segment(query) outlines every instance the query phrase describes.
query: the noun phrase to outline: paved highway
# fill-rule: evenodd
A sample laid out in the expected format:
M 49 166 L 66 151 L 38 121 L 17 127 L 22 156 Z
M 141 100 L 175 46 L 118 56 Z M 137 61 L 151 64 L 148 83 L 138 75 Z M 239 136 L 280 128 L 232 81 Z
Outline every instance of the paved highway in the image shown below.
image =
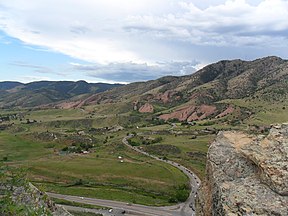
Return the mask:
M 189 197 L 186 202 L 172 206 L 160 207 L 154 207 L 135 204 L 126 203 L 117 201 L 105 200 L 75 196 L 66 195 L 51 193 L 46 193 L 51 197 L 62 199 L 75 202 L 108 207 L 113 209 L 113 212 L 110 213 L 106 211 L 105 215 L 109 215 L 114 216 L 124 215 L 120 213 L 125 211 L 125 215 L 153 216 L 194 216 L 195 214 L 194 208 L 195 204 L 195 200 L 197 191 L 200 185 L 200 179 L 191 171 L 185 167 L 175 162 L 167 160 L 162 159 L 153 155 L 151 155 L 144 151 L 136 147 L 129 145 L 128 140 L 133 135 L 129 135 L 121 140 L 124 144 L 135 151 L 150 157 L 156 160 L 164 162 L 169 164 L 179 169 L 189 177 L 191 190 Z
M 196 195 L 201 183 L 200 179 L 190 170 L 183 166 L 175 162 L 168 160 L 163 160 L 163 159 L 156 156 L 150 154 L 136 147 L 129 145 L 128 140 L 128 139 L 132 137 L 134 135 L 130 135 L 123 138 L 122 142 L 128 147 L 140 153 L 150 157 L 156 160 L 164 162 L 169 164 L 179 169 L 185 174 L 189 177 L 191 190 L 189 197 L 186 201 L 186 202 L 179 204 L 173 207 L 178 207 L 178 213 L 179 211 L 181 216 L 191 216 L 195 215 L 195 203 Z
M 144 216 L 180 216 L 180 213 L 178 209 L 175 209 L 175 206 L 167 207 L 153 207 L 136 204 L 132 204 L 123 202 L 107 200 L 103 200 L 99 199 L 76 196 L 65 195 L 52 193 L 48 193 L 47 192 L 48 196 L 60 199 L 62 199 L 75 202 L 88 204 L 92 205 L 103 206 L 111 208 L 118 212 L 120 210 L 125 210 L 127 214 L 132 214 Z M 114 216 L 114 213 L 110 214 Z

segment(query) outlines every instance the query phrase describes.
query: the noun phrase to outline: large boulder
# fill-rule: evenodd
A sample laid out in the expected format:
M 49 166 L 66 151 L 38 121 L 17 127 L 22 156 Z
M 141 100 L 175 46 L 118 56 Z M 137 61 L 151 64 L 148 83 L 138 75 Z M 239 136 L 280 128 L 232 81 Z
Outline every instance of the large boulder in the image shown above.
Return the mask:
M 288 216 L 288 124 L 274 125 L 267 136 L 261 135 L 257 136 L 253 135 L 249 135 L 242 132 L 220 132 L 215 140 L 211 145 L 208 152 L 206 169 L 207 173 L 207 177 L 206 182 L 201 189 L 197 201 L 197 207 L 198 215 L 264 215 Z

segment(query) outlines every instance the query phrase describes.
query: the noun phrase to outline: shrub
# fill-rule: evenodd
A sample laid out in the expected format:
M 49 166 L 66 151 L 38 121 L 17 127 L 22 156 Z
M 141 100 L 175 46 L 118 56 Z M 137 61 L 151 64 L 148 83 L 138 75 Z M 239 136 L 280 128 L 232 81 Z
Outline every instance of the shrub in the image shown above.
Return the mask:
M 61 150 L 64 151 L 68 151 L 69 147 L 68 149 L 68 146 L 65 147 Z

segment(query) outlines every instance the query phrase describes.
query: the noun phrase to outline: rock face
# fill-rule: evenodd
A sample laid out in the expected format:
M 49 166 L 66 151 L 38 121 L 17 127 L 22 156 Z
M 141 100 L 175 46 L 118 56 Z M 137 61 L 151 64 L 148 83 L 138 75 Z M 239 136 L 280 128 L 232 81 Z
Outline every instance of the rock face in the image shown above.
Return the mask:
M 216 118 L 220 118 L 225 116 L 231 113 L 233 113 L 234 109 L 231 105 L 228 107 L 228 108 L 216 116 Z
M 154 107 L 150 104 L 149 103 L 145 103 L 144 105 L 139 108 L 139 112 L 142 113 L 153 113 L 154 111 Z
M 0 215 L 6 216 L 11 215 L 36 215 L 67 216 L 72 216 L 64 207 L 55 204 L 47 195 L 47 194 L 39 190 L 33 185 L 31 183 L 27 182 L 25 178 L 18 179 L 18 177 L 6 177 L 10 174 L 4 173 L 2 168 L 1 178 L 2 182 L 0 180 L 0 204 Z
M 156 95 L 155 94 L 155 99 L 162 101 L 163 103 L 167 103 L 171 102 L 172 99 L 173 101 L 173 96 L 177 94 L 177 92 L 172 90 L 169 90 L 163 93 L 160 93 Z
M 48 198 L 46 194 L 38 190 L 36 187 L 29 183 L 28 187 L 19 187 L 14 190 L 13 195 L 13 199 L 16 203 L 21 204 L 27 206 L 29 206 L 35 210 L 43 209 L 42 210 L 43 215 L 49 215 L 50 211 L 52 216 L 73 216 L 66 209 L 61 206 L 56 205 Z
M 266 138 L 264 135 L 256 136 L 248 135 L 241 132 L 220 132 L 217 138 L 211 145 L 208 152 L 206 169 L 207 175 L 206 182 L 200 190 L 196 205 L 198 215 L 253 215 L 267 215 L 288 216 L 288 123 L 283 125 L 273 126 Z
M 89 96 L 87 94 L 86 99 L 80 97 L 78 103 L 78 107 L 85 105 L 90 105 L 110 103 L 126 102 L 130 103 L 135 100 L 139 100 L 142 103 L 148 103 L 162 106 L 169 109 L 173 108 L 174 112 L 177 108 L 189 105 L 199 105 L 203 104 L 212 105 L 220 105 L 214 103 L 229 99 L 241 99 L 247 97 L 263 98 L 267 101 L 284 101 L 288 94 L 287 84 L 288 74 L 288 61 L 274 56 L 264 58 L 251 61 L 234 60 L 230 61 L 224 60 L 207 66 L 192 74 L 179 77 L 174 77 L 170 76 L 150 81 L 133 83 Z
M 188 122 L 192 121 L 205 119 L 206 117 L 210 116 L 216 112 L 217 112 L 217 108 L 215 106 L 207 105 L 204 104 L 200 106 L 188 106 L 181 108 L 180 108 L 173 112 L 168 114 L 164 114 L 158 117 L 166 121 L 170 119 L 177 119 L 180 121 L 188 121 Z

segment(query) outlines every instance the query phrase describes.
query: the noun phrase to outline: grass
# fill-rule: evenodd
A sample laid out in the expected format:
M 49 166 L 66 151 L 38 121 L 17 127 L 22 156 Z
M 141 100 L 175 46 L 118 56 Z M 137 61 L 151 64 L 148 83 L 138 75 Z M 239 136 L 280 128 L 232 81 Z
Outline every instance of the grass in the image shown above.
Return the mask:
M 162 137 L 164 138 L 160 145 L 155 144 L 148 146 L 141 146 L 143 147 L 152 153 L 161 156 L 163 156 L 161 151 L 157 150 L 158 146 L 165 145 L 171 145 L 176 147 L 180 149 L 181 153 L 173 152 L 165 154 L 165 156 L 172 160 L 176 161 L 190 169 L 200 176 L 199 177 L 203 179 L 205 175 L 206 154 L 208 150 L 208 146 L 211 141 L 215 138 L 215 135 L 208 135 L 198 136 L 194 139 L 192 139 L 192 135 L 175 135 L 170 134 Z
M 214 139 L 215 136 L 213 135 L 209 135 L 197 136 L 196 139 L 191 139 L 192 135 L 175 135 L 177 136 L 170 134 L 172 135 L 166 135 L 164 139 L 161 143 L 164 144 L 168 144 L 173 145 L 178 147 L 183 151 L 185 152 L 194 151 L 206 153 L 208 149 L 208 145 L 210 141 Z
M 28 125 L 15 121 L 17 127 L 23 127 L 26 129 L 15 136 L 5 132 L 0 133 L 0 158 L 7 156 L 10 164 L 21 165 L 28 169 L 30 180 L 39 186 L 43 186 L 48 191 L 58 193 L 121 201 L 155 206 L 170 205 L 169 200 L 177 195 L 176 189 L 188 183 L 188 179 L 182 172 L 175 168 L 162 162 L 159 162 L 135 152 L 124 146 L 121 141 L 128 131 L 98 133 L 93 135 L 99 141 L 91 154 L 87 155 L 58 155 L 54 152 L 63 148 L 65 141 L 51 142 L 44 142 L 26 134 L 29 133 L 46 131 L 64 133 L 72 133 L 76 130 L 110 126 L 121 123 L 129 125 L 134 125 L 136 130 L 135 124 L 142 115 L 130 114 L 109 114 L 104 110 L 105 106 L 91 106 L 84 109 L 75 109 L 67 110 L 55 109 L 47 110 L 29 111 L 25 118 L 34 119 L 39 123 Z M 166 130 L 171 129 L 170 125 L 166 124 L 150 127 L 146 127 L 139 129 L 145 131 Z M 171 134 L 166 140 L 171 139 L 171 142 L 164 143 L 171 146 L 175 142 L 179 142 L 179 136 L 176 140 Z M 185 144 L 178 143 L 179 147 L 182 151 L 190 151 L 189 147 L 186 142 Z M 202 168 L 202 163 L 196 162 L 192 165 L 196 170 Z M 193 149 L 204 151 L 200 144 L 196 144 Z M 109 105 L 107 109 L 117 109 L 113 106 Z M 123 157 L 123 163 L 117 158 L 119 156 Z M 92 119 L 86 119 L 93 113 Z M 125 110 L 128 107 L 123 106 L 121 109 Z M 107 142 L 103 143 L 107 136 Z M 174 160 L 179 160 L 175 156 Z
M 288 121 L 288 100 L 267 102 L 256 99 L 250 100 L 250 98 L 225 100 L 218 103 L 233 104 L 244 109 L 219 119 L 198 121 L 195 126 L 182 125 L 178 122 L 172 130 L 180 134 L 175 135 L 168 132 L 173 128 L 170 124 L 152 125 L 164 122 L 150 120 L 161 113 L 166 113 L 189 104 L 188 102 L 177 107 L 167 107 L 155 105 L 155 114 L 145 114 L 132 111 L 133 106 L 131 102 L 135 99 L 130 97 L 127 101 L 87 106 L 83 108 L 67 109 L 21 110 L 0 110 L 0 114 L 22 113 L 26 114 L 21 123 L 19 119 L 7 123 L 14 123 L 14 126 L 4 132 L 0 132 L 0 160 L 7 164 L 25 167 L 28 171 L 29 178 L 34 184 L 51 192 L 134 203 L 158 206 L 173 204 L 168 201 L 174 200 L 179 189 L 188 184 L 188 178 L 179 170 L 165 163 L 156 161 L 133 151 L 129 149 L 121 143 L 122 138 L 133 131 L 147 133 L 158 131 L 163 132 L 163 135 L 150 135 L 155 138 L 160 136 L 164 139 L 159 144 L 139 145 L 154 154 L 177 162 L 194 171 L 203 180 L 205 173 L 206 153 L 210 142 L 214 139 L 215 135 L 198 135 L 194 138 L 193 133 L 208 128 L 213 128 L 217 130 L 236 129 L 246 129 L 248 125 L 254 124 L 259 125 L 268 125 L 272 123 L 279 123 Z M 82 130 L 89 133 L 89 129 L 115 126 L 116 125 L 124 126 L 127 130 L 111 133 L 106 130 L 89 134 L 98 141 L 89 155 L 59 155 L 58 151 L 67 145 L 71 145 L 71 141 L 62 140 L 47 142 L 35 139 L 30 133 L 39 132 L 56 132 L 66 135 L 71 138 L 77 131 Z M 245 110 L 254 112 L 250 117 L 234 125 L 230 123 L 240 118 Z M 61 200 L 57 200 L 58 203 L 84 207 L 83 204 L 71 203 Z M 38 122 L 25 125 L 26 119 L 35 120 Z M 77 215 L 92 215 L 87 213 L 80 213 Z M 212 88 L 204 85 L 205 88 Z
M 25 117 L 27 118 L 34 119 L 38 121 L 47 122 L 47 121 L 64 120 L 69 120 L 82 118 L 86 116 L 87 114 L 88 113 L 84 111 L 86 110 L 80 109 L 48 109 L 46 110 L 40 110 L 34 111 L 27 113 Z
M 129 111 L 129 106 L 124 103 L 119 105 L 111 104 L 89 106 L 82 109 L 71 109 L 67 110 L 55 109 L 32 111 L 27 111 L 25 118 L 35 119 L 38 123 L 28 125 L 15 121 L 14 129 L 0 133 L 0 160 L 7 157 L 9 164 L 16 165 L 21 165 L 28 169 L 30 180 L 37 184 L 45 187 L 47 191 L 58 193 L 82 196 L 158 206 L 170 204 L 169 200 L 175 196 L 178 188 L 188 183 L 187 177 L 177 169 L 162 162 L 158 162 L 148 157 L 132 151 L 122 144 L 121 140 L 129 132 L 150 132 L 159 131 L 166 132 L 162 135 L 150 135 L 154 138 L 160 136 L 164 139 L 158 144 L 140 145 L 152 153 L 178 162 L 192 170 L 203 179 L 205 174 L 206 153 L 210 142 L 214 139 L 215 135 L 199 135 L 195 138 L 192 134 L 196 131 L 202 130 L 208 127 L 219 129 L 240 129 L 242 125 L 233 126 L 220 122 L 222 119 L 217 119 L 210 125 L 206 126 L 207 120 L 200 121 L 194 126 L 182 125 L 178 122 L 172 130 L 183 134 L 174 135 L 166 131 L 171 131 L 172 126 L 167 124 L 144 127 L 142 125 L 149 125 L 148 120 L 145 124 L 148 114 L 141 114 Z M 114 126 L 118 124 L 129 128 L 129 130 L 111 133 L 106 131 L 92 133 L 97 142 L 89 155 L 58 155 L 57 152 L 70 142 L 63 140 L 44 142 L 26 133 L 51 131 L 65 134 L 71 138 L 76 131 L 83 130 L 88 133 L 89 129 Z M 223 101 L 250 109 L 256 106 L 259 111 L 249 121 L 263 121 L 270 122 L 266 118 L 271 115 L 268 119 L 274 118 L 285 119 L 285 110 L 280 110 L 276 113 L 268 110 L 273 106 L 266 107 L 262 104 L 250 104 L 243 100 Z M 13 130 L 18 127 L 24 128 L 21 133 L 11 134 Z M 122 156 L 123 163 L 117 157 Z M 227 116 L 228 119 L 234 116 Z
M 229 103 L 237 105 L 237 106 L 246 108 L 253 111 L 256 114 L 254 114 L 249 118 L 244 121 L 245 126 L 246 125 L 251 124 L 255 124 L 259 126 L 264 125 L 268 125 L 277 123 L 281 123 L 288 122 L 288 102 L 286 99 L 282 101 L 275 101 L 271 102 L 265 101 L 258 99 L 254 99 L 252 100 L 248 98 L 244 98 L 246 99 L 233 99 L 221 101 L 221 103 Z M 282 108 L 285 107 L 284 109 Z
M 47 160 L 39 161 L 30 163 L 30 171 L 37 177 L 54 181 L 71 183 L 80 179 L 89 181 L 91 184 L 94 183 L 108 182 L 111 184 L 117 184 L 126 186 L 130 184 L 130 186 L 139 187 L 144 184 L 147 190 L 150 186 L 152 190 L 154 184 L 162 185 L 164 191 L 166 186 L 173 186 L 175 182 L 181 180 L 183 184 L 182 178 L 177 176 L 181 173 L 164 164 L 152 161 L 145 161 L 141 162 L 133 161 L 128 161 L 129 159 L 124 159 L 124 163 L 122 163 L 117 159 L 117 155 L 113 158 L 101 157 L 97 158 L 87 157 L 75 157 L 70 158 L 70 156 L 58 157 L 54 157 L 53 160 L 45 161 Z M 131 174 L 131 170 L 133 170 L 133 174 Z
M 27 125 L 23 124 L 28 119 L 37 121 L 37 123 L 29 125 L 29 129 L 32 131 L 38 131 L 49 130 L 53 129 L 59 131 L 71 129 L 88 129 L 92 127 L 108 127 L 119 124 L 129 124 L 138 121 L 139 119 L 129 115 L 129 108 L 125 103 L 114 105 L 116 104 L 110 104 L 91 106 L 83 108 L 63 109 L 56 109 L 32 110 L 27 110 L 23 111 L 24 115 L 23 121 L 21 123 L 18 118 L 18 120 L 13 120 L 14 124 L 27 127 Z M 0 113 L 3 114 L 9 114 L 10 112 L 2 110 Z M 10 113 L 17 113 L 16 111 Z M 18 111 L 19 114 L 22 111 Z
M 102 199 L 119 201 L 146 205 L 155 206 L 172 205 L 168 201 L 169 197 L 166 197 L 154 195 L 154 197 L 151 197 L 151 194 L 147 194 L 147 195 L 139 193 L 141 191 L 132 191 L 117 189 L 113 187 L 88 187 L 82 186 L 68 187 L 55 184 L 41 183 L 41 185 L 45 187 L 47 191 L 52 192 L 63 194 L 86 197 Z M 38 185 L 40 184 L 35 184 Z
M 53 149 L 45 148 L 48 145 L 42 141 L 35 140 L 31 140 L 26 136 L 20 135 L 14 136 L 10 134 L 1 132 L 0 137 L 0 157 L 8 157 L 9 164 L 20 165 L 28 169 L 30 180 L 44 186 L 49 191 L 59 193 L 122 201 L 150 205 L 167 205 L 170 198 L 174 196 L 176 190 L 179 186 L 187 184 L 188 180 L 186 176 L 176 168 L 161 162 L 159 162 L 128 149 L 120 142 L 126 132 L 113 133 L 113 135 L 100 135 L 100 139 L 105 136 L 109 137 L 107 143 L 99 145 L 93 149 L 94 152 L 88 155 L 76 155 L 74 154 L 61 156 L 54 153 Z M 123 164 L 117 157 L 121 155 L 123 158 Z
M 102 216 L 104 215 L 100 214 L 89 212 L 81 212 L 73 211 L 69 211 L 72 215 L 77 216 Z
M 3 132 L 1 133 L 0 134 L 0 160 L 4 158 L 2 157 L 7 157 L 9 163 L 9 161 L 13 161 L 36 160 L 44 157 L 50 154 L 52 150 L 45 148 L 45 144 L 35 141 L 29 140 L 25 138 L 22 137 L 24 136 L 13 135 Z
M 74 202 L 75 201 L 70 201 L 62 199 L 55 198 L 51 198 L 54 203 L 62 205 L 66 205 L 78 207 L 84 208 L 95 209 L 108 209 L 108 208 L 100 206 L 93 205 L 89 204 Z
M 172 126 L 168 124 L 164 124 L 162 125 L 151 126 L 145 127 L 141 127 L 140 130 L 147 131 L 158 131 L 165 130 L 169 130 Z
M 132 152 L 128 152 L 121 154 L 125 161 L 122 164 L 118 158 L 119 152 L 109 155 L 102 150 L 103 154 L 99 151 L 87 157 L 62 157 L 47 161 L 38 161 L 30 164 L 30 168 L 31 178 L 44 183 L 48 191 L 59 193 L 84 196 L 104 199 L 108 199 L 152 205 L 162 205 L 166 204 L 177 186 L 187 183 L 187 178 L 180 171 L 175 168 L 160 162 L 152 161 L 148 158 L 136 155 Z M 52 184 L 44 182 L 53 182 Z M 95 154 L 100 155 L 98 158 Z

